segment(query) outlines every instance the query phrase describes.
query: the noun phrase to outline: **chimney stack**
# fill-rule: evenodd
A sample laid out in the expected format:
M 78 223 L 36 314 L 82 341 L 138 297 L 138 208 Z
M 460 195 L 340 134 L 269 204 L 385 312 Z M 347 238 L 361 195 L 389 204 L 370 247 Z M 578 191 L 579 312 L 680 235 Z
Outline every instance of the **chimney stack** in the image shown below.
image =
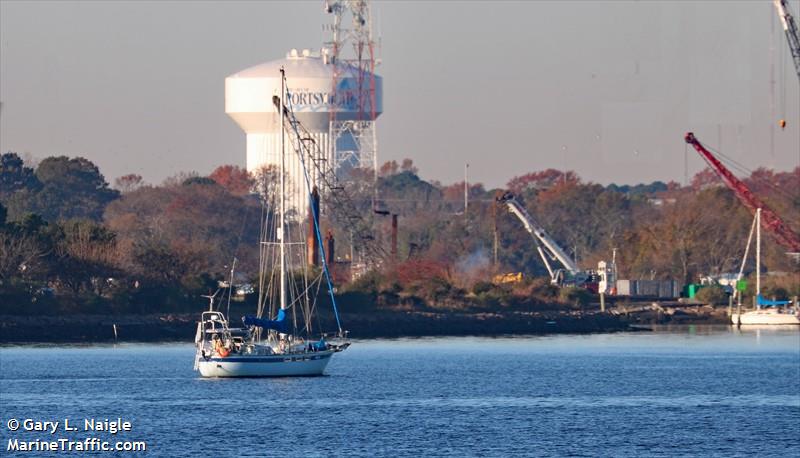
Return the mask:
M 320 266 L 319 246 L 319 242 L 316 231 L 319 226 L 320 195 L 316 186 L 314 186 L 310 197 L 310 201 L 308 217 L 309 224 L 307 238 L 308 264 L 314 266 Z

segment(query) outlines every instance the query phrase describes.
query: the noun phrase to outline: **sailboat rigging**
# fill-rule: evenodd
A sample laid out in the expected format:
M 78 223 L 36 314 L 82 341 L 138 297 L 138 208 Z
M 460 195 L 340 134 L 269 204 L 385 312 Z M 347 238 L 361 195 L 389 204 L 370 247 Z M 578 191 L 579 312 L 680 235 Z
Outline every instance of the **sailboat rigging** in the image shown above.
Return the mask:
M 791 307 L 792 301 L 778 301 L 765 299 L 761 293 L 761 215 L 762 209 L 757 207 L 751 228 L 741 265 L 737 278 L 737 287 L 734 292 L 737 300 L 737 311 L 731 314 L 732 324 L 741 325 L 800 325 L 800 309 Z M 742 312 L 742 292 L 738 287 L 739 283 L 743 278 L 743 274 L 754 232 L 756 236 L 755 249 L 755 269 L 756 281 L 754 301 L 755 309 L 750 311 Z
M 203 312 L 197 329 L 195 367 L 203 377 L 259 377 L 321 375 L 333 355 L 348 348 L 350 343 L 341 325 L 318 221 L 317 209 L 312 205 L 314 232 L 322 252 L 322 270 L 314 280 L 310 281 L 308 263 L 301 262 L 302 281 L 295 280 L 291 260 L 303 259 L 292 247 L 305 247 L 304 243 L 291 241 L 292 231 L 302 227 L 301 221 L 286 209 L 286 134 L 299 136 L 299 124 L 286 100 L 290 100 L 284 69 L 280 68 L 281 94 L 275 97 L 280 120 L 280 153 L 277 197 L 265 192 L 261 201 L 277 198 L 277 205 L 263 204 L 259 248 L 259 294 L 256 314 L 243 316 L 243 327 L 231 328 L 228 321 L 229 313 L 223 314 L 211 296 L 208 311 Z M 329 295 L 337 328 L 335 335 L 319 333 L 319 338 L 313 336 L 313 319 L 324 280 Z M 302 148 L 294 147 L 294 152 L 298 155 L 310 197 L 313 189 Z M 303 324 L 298 321 L 297 308 L 301 309 Z

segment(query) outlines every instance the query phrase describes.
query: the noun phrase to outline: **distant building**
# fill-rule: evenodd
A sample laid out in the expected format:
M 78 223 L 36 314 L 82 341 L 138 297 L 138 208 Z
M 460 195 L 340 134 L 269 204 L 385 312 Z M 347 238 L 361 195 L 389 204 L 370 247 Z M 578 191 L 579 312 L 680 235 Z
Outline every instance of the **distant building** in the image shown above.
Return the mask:
M 661 207 L 668 204 L 675 204 L 677 200 L 674 198 L 649 198 L 647 202 L 656 207 Z

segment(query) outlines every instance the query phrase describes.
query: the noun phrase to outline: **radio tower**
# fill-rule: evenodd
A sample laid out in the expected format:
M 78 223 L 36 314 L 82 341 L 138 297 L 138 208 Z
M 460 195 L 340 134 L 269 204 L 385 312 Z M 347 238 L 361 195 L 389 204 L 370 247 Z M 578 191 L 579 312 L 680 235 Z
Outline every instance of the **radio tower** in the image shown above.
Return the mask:
M 373 179 L 377 179 L 377 141 L 375 121 L 376 117 L 375 44 L 372 37 L 370 7 L 367 0 L 325 0 L 325 11 L 333 16 L 333 22 L 330 26 L 332 40 L 326 43 L 333 70 L 332 90 L 331 95 L 333 104 L 352 103 L 355 114 L 354 119 L 342 119 L 335 107 L 330 110 L 330 136 L 334 169 L 340 176 L 352 168 L 371 168 L 374 173 Z M 343 73 L 355 74 L 356 87 L 352 87 L 352 78 L 347 85 Z

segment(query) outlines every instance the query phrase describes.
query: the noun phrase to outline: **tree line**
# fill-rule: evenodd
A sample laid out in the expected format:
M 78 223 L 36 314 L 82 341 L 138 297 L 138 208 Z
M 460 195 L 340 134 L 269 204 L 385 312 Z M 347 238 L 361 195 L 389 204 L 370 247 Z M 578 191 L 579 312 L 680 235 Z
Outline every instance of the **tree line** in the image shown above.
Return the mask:
M 537 297 L 543 301 L 563 299 L 542 280 L 547 274 L 531 239 L 514 217 L 494 202 L 498 194 L 510 190 L 583 268 L 591 268 L 615 254 L 621 278 L 695 280 L 701 276 L 737 271 L 753 217 L 709 170 L 698 173 L 690 184 L 662 183 L 604 186 L 582 180 L 575 172 L 548 169 L 514 176 L 503 189 L 486 189 L 480 182 L 467 185 L 469 207 L 464 211 L 464 183 L 445 184 L 421 178 L 412 160 L 386 162 L 378 171 L 377 202 L 372 198 L 373 171 L 351 170 L 347 183 L 358 206 L 373 222 L 379 242 L 390 248 L 391 214 L 399 215 L 398 250 L 394 258 L 380 269 L 346 286 L 342 291 L 365 292 L 400 303 L 457 303 L 462 297 L 481 297 L 496 306 L 496 289 L 490 279 L 498 273 L 522 272 L 527 280 L 511 288 L 518 297 Z M 277 174 L 267 170 L 255 176 L 236 166 L 220 166 L 207 177 L 192 173 L 178 174 L 157 185 L 148 184 L 137 174 L 126 175 L 109 184 L 96 165 L 84 158 L 48 157 L 34 166 L 11 152 L 0 157 L 0 313 L 47 313 L 73 311 L 100 313 L 196 310 L 204 303 L 198 296 L 213 291 L 228 272 L 231 259 L 236 256 L 243 283 L 257 275 L 259 224 L 269 206 L 256 190 L 272 193 Z M 797 231 L 800 220 L 800 167 L 788 173 L 759 169 L 746 178 L 747 184 Z M 766 272 L 790 274 L 773 282 L 778 295 L 798 294 L 798 266 L 766 235 L 762 263 Z M 323 212 L 323 230 L 331 229 L 337 240 L 337 257 L 344 265 L 349 260 L 348 233 Z
M 543 281 L 548 275 L 531 238 L 519 221 L 502 206 L 497 206 L 496 197 L 509 189 L 524 204 L 529 212 L 583 269 L 596 268 L 598 261 L 610 261 L 615 255 L 620 279 L 669 279 L 684 283 L 699 282 L 702 277 L 738 272 L 752 222 L 752 215 L 710 169 L 700 171 L 685 187 L 674 182 L 631 185 L 602 185 L 583 181 L 575 172 L 550 169 L 528 173 L 512 178 L 503 189 L 486 189 L 480 184 L 469 184 L 468 189 L 469 205 L 464 216 L 464 182 L 447 185 L 421 180 L 414 171 L 384 166 L 379 179 L 379 194 L 393 211 L 400 215 L 400 261 L 389 274 L 370 279 L 370 287 L 378 291 L 398 290 L 397 277 L 430 277 L 433 273 L 420 268 L 420 263 L 436 267 L 435 274 L 442 282 L 456 287 L 456 295 L 475 293 L 475 287 L 487 289 L 486 281 L 496 274 L 522 272 L 527 280 L 518 285 L 495 287 L 522 296 L 538 295 L 545 301 L 559 294 L 548 289 Z M 788 173 L 759 168 L 743 181 L 796 231 L 800 229 L 800 171 L 799 167 Z M 800 265 L 764 231 L 762 248 L 763 292 L 776 297 L 800 296 Z M 744 274 L 754 273 L 752 247 Z

